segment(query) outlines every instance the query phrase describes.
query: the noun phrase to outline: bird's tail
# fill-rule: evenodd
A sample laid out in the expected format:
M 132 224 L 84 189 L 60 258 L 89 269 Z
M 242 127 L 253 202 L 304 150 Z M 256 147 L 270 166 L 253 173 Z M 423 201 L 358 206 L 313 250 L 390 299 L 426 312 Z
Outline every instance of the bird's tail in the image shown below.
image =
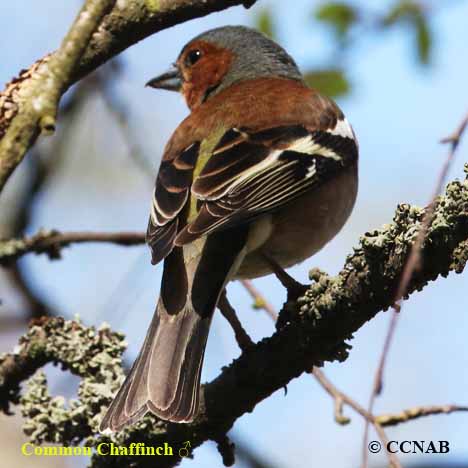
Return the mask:
M 148 411 L 163 419 L 175 422 L 191 422 L 197 414 L 199 405 L 200 379 L 204 354 L 212 316 L 221 292 L 238 267 L 244 256 L 247 233 L 243 227 L 239 232 L 225 231 L 174 249 L 170 255 L 165 259 L 160 298 L 141 350 L 126 379 L 110 406 L 100 425 L 100 430 L 117 431 L 136 422 Z

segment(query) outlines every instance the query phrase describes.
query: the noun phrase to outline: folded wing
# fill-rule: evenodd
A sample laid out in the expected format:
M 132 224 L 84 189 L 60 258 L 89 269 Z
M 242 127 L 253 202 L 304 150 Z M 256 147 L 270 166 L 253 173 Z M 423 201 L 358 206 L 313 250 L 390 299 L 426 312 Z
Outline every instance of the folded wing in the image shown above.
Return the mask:
M 219 142 L 205 166 L 193 182 L 191 190 L 192 194 L 198 201 L 198 215 L 178 233 L 174 240 L 176 245 L 183 245 L 201 236 L 247 222 L 263 213 L 271 211 L 292 201 L 305 192 L 326 183 L 336 174 L 357 161 L 358 150 L 352 129 L 345 120 L 338 120 L 335 128 L 327 130 L 312 130 L 300 125 L 276 127 L 252 133 L 246 129 L 230 129 Z

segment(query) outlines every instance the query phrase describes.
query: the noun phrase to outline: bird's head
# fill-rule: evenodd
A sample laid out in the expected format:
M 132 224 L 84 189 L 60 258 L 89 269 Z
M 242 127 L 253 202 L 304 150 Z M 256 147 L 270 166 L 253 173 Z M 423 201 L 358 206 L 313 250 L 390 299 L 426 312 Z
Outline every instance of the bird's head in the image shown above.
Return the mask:
M 211 97 L 235 83 L 246 80 L 267 77 L 281 77 L 301 81 L 302 77 L 295 62 L 282 47 L 262 34 L 252 29 L 241 26 L 227 26 L 207 31 L 196 37 L 184 46 L 177 60 L 171 69 L 148 82 L 147 86 L 155 88 L 181 92 L 184 96 L 188 106 L 193 110 Z

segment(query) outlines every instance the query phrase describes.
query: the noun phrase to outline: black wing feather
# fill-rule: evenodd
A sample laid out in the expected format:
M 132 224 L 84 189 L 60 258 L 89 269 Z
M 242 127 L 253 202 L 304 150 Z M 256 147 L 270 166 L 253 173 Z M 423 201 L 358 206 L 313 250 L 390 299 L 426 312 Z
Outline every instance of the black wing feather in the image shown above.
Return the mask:
M 183 245 L 201 236 L 248 222 L 259 215 L 276 209 L 292 201 L 307 191 L 324 184 L 336 174 L 356 161 L 358 149 L 355 138 L 321 130 L 311 130 L 301 125 L 271 127 L 254 133 L 244 128 L 232 128 L 225 133 L 214 149 L 212 154 L 196 179 L 192 180 L 201 143 L 193 144 L 174 159 L 164 161 L 161 165 L 156 184 L 152 215 L 148 225 L 147 241 L 151 248 L 154 264 L 169 255 L 175 245 Z M 197 216 L 187 225 L 178 215 L 186 204 L 191 191 L 197 202 Z
M 201 236 L 247 222 L 263 213 L 274 210 L 292 201 L 306 192 L 328 181 L 339 171 L 356 161 L 357 157 L 357 147 L 354 139 L 322 131 L 310 131 L 302 126 L 292 126 L 269 129 L 248 135 L 249 139 L 231 147 L 228 141 L 222 141 L 227 150 L 212 157 L 192 186 L 192 194 L 203 200 L 196 218 L 177 234 L 175 241 L 176 245 L 183 245 Z M 294 143 L 303 138 L 310 138 L 311 144 L 317 150 L 310 153 L 286 149 L 294 147 Z M 242 160 L 243 172 L 237 172 L 237 178 L 230 168 L 237 167 L 231 163 L 234 155 Z M 279 154 L 276 159 L 271 157 L 275 151 Z M 270 157 L 271 163 L 263 164 Z M 224 154 L 226 163 L 223 169 Z M 231 139 L 236 136 L 231 132 Z M 248 155 L 248 163 L 244 158 Z M 238 177 L 248 173 L 246 177 Z M 243 129 L 242 134 L 248 133 Z
M 170 254 L 174 246 L 174 240 L 178 232 L 179 222 L 177 216 L 183 208 L 188 198 L 193 176 L 193 171 L 199 152 L 199 143 L 194 143 L 174 159 L 162 161 L 158 174 L 155 187 L 152 210 L 148 225 L 146 240 L 152 254 L 152 263 L 156 264 Z

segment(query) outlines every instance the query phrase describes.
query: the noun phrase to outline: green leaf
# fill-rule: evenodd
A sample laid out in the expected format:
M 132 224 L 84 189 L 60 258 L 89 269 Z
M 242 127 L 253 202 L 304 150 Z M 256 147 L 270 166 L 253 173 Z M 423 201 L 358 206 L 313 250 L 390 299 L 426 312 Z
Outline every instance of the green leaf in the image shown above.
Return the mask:
M 385 26 L 391 26 L 403 20 L 408 20 L 421 13 L 421 6 L 413 1 L 409 0 L 402 0 L 396 3 L 382 20 L 382 24 Z
M 272 39 L 274 39 L 275 35 L 275 31 L 273 19 L 271 11 L 268 9 L 264 8 L 258 15 L 256 19 L 256 26 L 258 30 L 266 35 Z
M 358 19 L 358 15 L 356 9 L 343 2 L 328 2 L 328 3 L 321 5 L 316 9 L 315 14 L 316 19 L 325 23 L 331 27 L 339 40 L 343 40 L 351 27 Z
M 328 69 L 326 70 L 315 70 L 307 72 L 304 76 L 307 85 L 330 97 L 334 97 L 334 98 L 348 94 L 351 90 L 351 86 L 343 70 L 337 69 Z
M 382 20 L 382 25 L 387 27 L 402 23 L 406 23 L 413 29 L 415 36 L 415 47 L 418 59 L 421 64 L 426 65 L 430 62 L 432 47 L 432 36 L 426 15 L 423 6 L 417 2 L 412 0 L 402 0 L 396 4 Z
M 431 55 L 432 49 L 432 37 L 427 20 L 423 15 L 416 20 L 416 30 L 418 54 L 421 64 L 426 65 L 430 62 Z

